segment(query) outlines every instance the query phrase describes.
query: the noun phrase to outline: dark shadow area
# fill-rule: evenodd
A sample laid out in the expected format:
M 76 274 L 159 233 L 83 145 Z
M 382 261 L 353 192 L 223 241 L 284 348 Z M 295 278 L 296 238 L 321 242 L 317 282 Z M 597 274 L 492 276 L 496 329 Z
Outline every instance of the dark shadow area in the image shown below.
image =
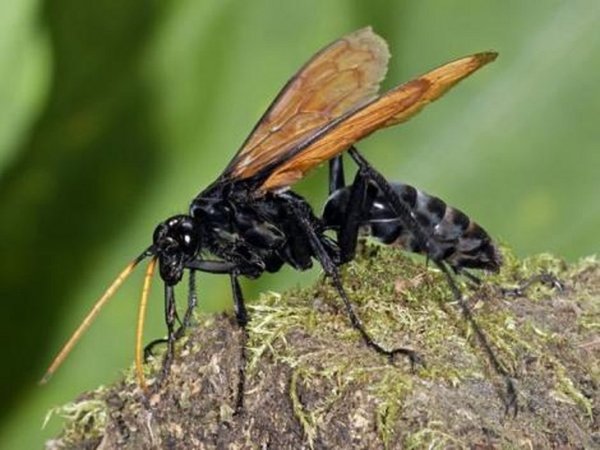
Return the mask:
M 52 85 L 46 105 L 13 163 L 2 175 L 0 182 L 1 252 L 3 260 L 0 276 L 0 297 L 4 303 L 0 323 L 3 336 L 3 381 L 0 387 L 2 414 L 8 413 L 26 386 L 32 385 L 43 372 L 50 339 L 71 295 L 92 268 L 95 255 L 131 219 L 142 202 L 157 169 L 158 157 L 148 105 L 150 100 L 139 72 L 140 58 L 151 35 L 159 12 L 153 2 L 104 0 L 85 2 L 74 0 L 46 2 L 41 20 L 48 31 L 53 55 Z

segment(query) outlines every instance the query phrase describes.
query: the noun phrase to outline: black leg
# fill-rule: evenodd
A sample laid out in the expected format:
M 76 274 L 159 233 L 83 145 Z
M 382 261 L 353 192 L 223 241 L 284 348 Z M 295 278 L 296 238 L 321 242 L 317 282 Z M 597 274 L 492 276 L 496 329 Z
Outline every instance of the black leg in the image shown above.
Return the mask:
M 304 210 L 303 205 L 298 205 L 292 200 L 289 204 L 293 215 L 298 221 L 299 226 L 303 229 L 309 239 L 310 244 L 315 256 L 323 268 L 327 276 L 331 278 L 333 284 L 343 301 L 352 326 L 359 331 L 366 345 L 383 355 L 387 356 L 391 361 L 396 354 L 402 354 L 407 356 L 410 360 L 413 368 L 418 363 L 422 363 L 417 353 L 410 349 L 404 348 L 398 348 L 390 350 L 384 348 L 374 341 L 365 329 L 362 323 L 356 314 L 352 305 L 343 287 L 338 269 L 331 257 L 326 251 L 309 218 Z
M 180 324 L 180 326 L 175 333 L 175 339 L 179 340 L 185 333 L 190 324 L 193 312 L 197 304 L 197 298 L 195 284 L 195 270 L 191 269 L 189 273 L 188 305 L 182 322 L 180 321 L 177 314 L 176 315 L 177 320 Z M 160 338 L 152 341 L 144 347 L 144 360 L 147 361 L 153 354 L 154 348 L 158 345 L 169 342 L 166 338 Z
M 195 272 L 198 270 L 209 273 L 225 274 L 229 274 L 237 268 L 235 264 L 222 261 L 202 260 L 191 262 L 185 267 L 190 270 L 188 300 L 188 305 L 183 321 L 180 321 L 175 310 L 175 318 L 181 324 L 175 333 L 176 340 L 182 337 L 189 325 L 193 311 L 197 303 L 197 298 L 195 284 Z M 154 348 L 158 345 L 168 343 L 168 338 L 160 338 L 152 341 L 144 347 L 144 358 L 146 362 L 153 354 Z
M 191 268 L 189 272 L 188 291 L 188 302 L 186 311 L 182 322 L 180 326 L 176 332 L 176 339 L 180 339 L 185 333 L 191 322 L 193 312 L 197 305 L 197 298 L 195 281 L 195 277 L 196 271 Z
M 155 389 L 158 389 L 162 383 L 168 376 L 174 358 L 175 332 L 176 314 L 174 290 L 173 286 L 165 285 L 165 319 L 167 327 L 167 350 L 164 356 L 161 372 L 155 384 Z
M 440 262 L 435 262 L 436 266 L 443 272 L 452 291 L 453 295 L 461 309 L 464 319 L 470 323 L 493 368 L 496 373 L 504 378 L 506 388 L 505 413 L 507 414 L 512 411 L 514 417 L 516 416 L 518 409 L 517 394 L 517 390 L 511 376 L 497 358 L 485 334 L 478 325 L 473 316 L 450 272 L 444 263 Z
M 360 167 L 355 176 L 351 189 L 347 208 L 345 212 L 345 218 L 338 232 L 338 243 L 340 250 L 340 260 L 341 264 L 351 261 L 355 256 L 361 223 L 367 216 L 374 200 L 375 196 L 375 191 L 369 189 L 369 180 L 368 176 Z
M 144 362 L 148 362 L 149 359 L 154 356 L 154 352 L 156 347 L 162 344 L 168 343 L 166 338 L 157 338 L 148 343 L 144 348 Z
M 156 343 L 167 343 L 167 349 L 163 361 L 161 372 L 153 388 L 157 390 L 168 375 L 174 358 L 175 342 L 183 335 L 191 320 L 192 314 L 197 302 L 197 298 L 195 286 L 195 271 L 198 270 L 210 273 L 229 274 L 231 277 L 231 281 L 237 322 L 243 331 L 238 387 L 236 399 L 236 413 L 241 413 L 243 406 L 243 400 L 245 381 L 246 347 L 248 336 L 246 325 L 248 316 L 241 290 L 237 277 L 241 274 L 255 270 L 251 267 L 246 267 L 223 261 L 208 261 L 198 260 L 192 262 L 185 267 L 190 270 L 188 304 L 186 312 L 179 328 L 175 331 L 175 325 L 178 320 L 173 286 L 165 286 L 165 319 L 167 327 L 167 338 L 154 341 L 145 348 L 145 356 L 149 347 Z
M 345 219 L 337 233 L 337 239 L 340 252 L 339 261 L 336 263 L 343 264 L 349 262 L 354 258 L 356 249 L 361 221 L 367 214 L 373 200 L 372 195 L 368 199 L 368 180 L 363 171 L 359 169 L 352 185 Z M 330 195 L 336 191 L 345 187 L 345 180 L 342 156 L 338 156 L 329 161 L 329 193 Z
M 230 277 L 234 301 L 234 306 L 237 324 L 241 328 L 242 334 L 242 341 L 240 344 L 240 359 L 238 371 L 238 384 L 237 388 L 235 414 L 240 414 L 243 410 L 243 405 L 245 386 L 245 372 L 247 357 L 247 350 L 248 332 L 247 330 L 248 316 L 242 292 L 239 283 L 237 274 L 231 274 Z
M 335 157 L 329 161 L 329 195 L 342 188 L 345 187 L 345 181 L 343 164 L 343 160 L 341 155 Z
M 551 273 L 539 273 L 541 274 L 534 275 L 530 277 L 522 283 L 518 287 L 514 288 L 501 288 L 501 291 L 504 296 L 513 297 L 523 296 L 526 290 L 530 288 L 533 285 L 539 283 L 544 284 L 553 288 L 559 291 L 564 290 L 564 286 L 562 282 Z
M 197 270 L 208 273 L 217 274 L 230 274 L 236 272 L 240 274 L 245 274 L 246 272 L 237 264 L 232 263 L 224 261 L 204 260 L 195 260 L 186 264 L 185 268 L 193 270 Z

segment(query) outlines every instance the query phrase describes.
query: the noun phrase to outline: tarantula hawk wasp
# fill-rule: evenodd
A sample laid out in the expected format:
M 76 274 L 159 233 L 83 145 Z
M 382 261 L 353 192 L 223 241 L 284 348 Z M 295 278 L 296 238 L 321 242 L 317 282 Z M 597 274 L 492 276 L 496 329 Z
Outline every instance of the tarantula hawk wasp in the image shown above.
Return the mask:
M 97 302 L 52 363 L 42 381 L 46 381 L 56 370 L 105 304 L 139 263 L 146 258 L 150 259 L 144 280 L 137 323 L 135 359 L 138 384 L 145 389 L 142 343 L 143 324 L 151 280 L 157 265 L 164 287 L 167 350 L 156 386 L 167 376 L 173 359 L 175 342 L 188 325 L 196 300 L 194 276 L 196 271 L 229 275 L 237 322 L 244 331 L 237 396 L 238 410 L 243 402 L 247 314 L 239 277 L 257 278 L 264 272 L 277 272 L 285 263 L 299 270 L 309 269 L 315 259 L 330 279 L 343 302 L 351 322 L 369 348 L 389 357 L 404 353 L 414 364 L 418 359 L 416 353 L 408 348 L 385 349 L 370 336 L 355 312 L 341 281 L 339 266 L 353 259 L 360 227 L 367 225 L 374 236 L 386 243 L 396 242 L 406 249 L 424 254 L 444 271 L 457 298 L 461 298 L 447 266 L 459 274 L 466 268 L 497 270 L 501 262 L 499 254 L 486 232 L 458 210 L 446 206 L 444 202 L 405 185 L 391 184 L 364 159 L 353 144 L 379 129 L 401 123 L 414 115 L 457 83 L 496 58 L 495 52 L 478 53 L 448 63 L 379 96 L 378 89 L 387 69 L 389 54 L 386 42 L 369 28 L 364 28 L 335 41 L 316 54 L 289 80 L 221 175 L 192 201 L 188 213 L 174 216 L 159 224 L 154 231 L 152 244 L 127 266 Z M 326 160 L 330 162 L 330 195 L 322 219 L 315 215 L 306 200 L 288 188 Z M 190 282 L 188 308 L 178 330 L 174 288 L 188 270 Z M 341 156 L 346 150 L 359 167 L 352 186 L 345 186 Z M 337 239 L 325 234 L 333 229 Z

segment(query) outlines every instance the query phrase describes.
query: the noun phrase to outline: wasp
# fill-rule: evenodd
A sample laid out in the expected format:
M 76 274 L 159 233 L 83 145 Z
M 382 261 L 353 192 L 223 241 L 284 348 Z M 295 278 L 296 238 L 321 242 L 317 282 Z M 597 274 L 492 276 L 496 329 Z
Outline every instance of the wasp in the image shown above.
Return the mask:
M 457 274 L 469 268 L 497 270 L 501 262 L 498 251 L 487 233 L 464 214 L 441 201 L 406 185 L 389 183 L 359 152 L 355 144 L 377 130 L 404 122 L 459 82 L 496 58 L 495 52 L 478 53 L 452 61 L 380 95 L 379 86 L 385 75 L 390 55 L 386 42 L 369 27 L 351 33 L 333 42 L 314 55 L 286 84 L 219 177 L 192 200 L 187 214 L 175 215 L 158 224 L 153 234 L 152 243 L 124 269 L 97 302 L 49 367 L 43 381 L 52 375 L 106 303 L 142 260 L 149 259 L 142 290 L 137 324 L 135 358 L 138 383 L 145 390 L 143 338 L 144 317 L 152 279 L 157 265 L 164 290 L 167 347 L 157 385 L 167 376 L 174 356 L 174 345 L 189 323 L 196 300 L 194 276 L 197 271 L 229 275 L 237 322 L 247 336 L 248 315 L 239 281 L 241 277 L 254 279 L 266 272 L 276 272 L 285 264 L 299 270 L 307 270 L 317 261 L 338 292 L 352 324 L 369 347 L 390 358 L 397 354 L 406 355 L 414 364 L 419 358 L 413 350 L 405 348 L 386 349 L 377 343 L 363 326 L 342 284 L 339 267 L 353 258 L 360 232 L 366 228 L 375 237 L 388 244 L 395 243 L 410 251 L 424 254 L 441 267 L 449 266 Z M 289 188 L 323 162 L 330 162 L 329 197 L 322 217 L 317 216 L 307 201 Z M 190 277 L 188 307 L 179 327 L 174 288 L 188 272 Z M 341 156 L 346 151 L 358 167 L 353 183 L 346 187 Z M 244 386 L 245 341 L 243 341 L 237 404 L 241 408 Z

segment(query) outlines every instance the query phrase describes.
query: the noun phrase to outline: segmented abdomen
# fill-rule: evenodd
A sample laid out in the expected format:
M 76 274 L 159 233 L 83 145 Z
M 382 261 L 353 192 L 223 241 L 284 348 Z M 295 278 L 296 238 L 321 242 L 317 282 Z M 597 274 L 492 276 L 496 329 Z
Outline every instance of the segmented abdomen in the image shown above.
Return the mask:
M 500 252 L 486 231 L 461 211 L 448 205 L 440 199 L 408 185 L 400 183 L 391 183 L 394 190 L 400 197 L 427 236 L 431 239 L 429 252 L 420 244 L 412 232 L 405 228 L 402 221 L 392 209 L 383 195 L 374 185 L 369 185 L 370 195 L 373 200 L 367 216 L 361 223 L 363 229 L 373 237 L 388 245 L 395 245 L 412 252 L 431 255 L 431 249 L 435 247 L 435 254 L 442 256 L 438 257 L 459 272 L 461 268 L 472 268 L 497 271 L 502 263 Z M 328 200 L 324 211 L 323 218 L 327 227 L 338 229 L 344 218 L 350 195 L 350 187 L 345 187 L 335 192 Z

